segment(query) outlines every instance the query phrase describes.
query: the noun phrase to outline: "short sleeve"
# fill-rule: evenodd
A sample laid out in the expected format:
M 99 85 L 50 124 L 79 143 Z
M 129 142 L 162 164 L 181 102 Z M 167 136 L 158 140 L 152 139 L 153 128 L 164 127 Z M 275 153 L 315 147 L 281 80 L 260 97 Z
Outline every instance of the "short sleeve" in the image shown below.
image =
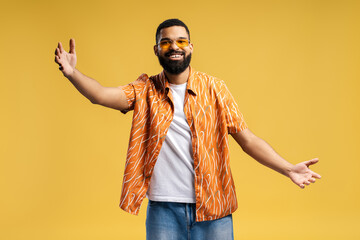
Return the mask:
M 235 100 L 225 84 L 224 80 L 219 80 L 219 91 L 220 97 L 222 100 L 223 105 L 222 103 L 223 110 L 225 114 L 226 122 L 228 130 L 228 133 L 236 133 L 241 131 L 247 128 L 247 125 L 243 117 L 243 114 L 241 113 Z
M 124 114 L 125 114 L 129 111 L 133 110 L 136 101 L 140 96 L 140 95 L 143 91 L 145 87 L 146 81 L 148 79 L 148 75 L 146 74 L 141 74 L 143 75 L 139 76 L 137 80 L 133 82 L 121 87 L 126 96 L 128 104 L 129 105 L 128 109 L 120 111 Z

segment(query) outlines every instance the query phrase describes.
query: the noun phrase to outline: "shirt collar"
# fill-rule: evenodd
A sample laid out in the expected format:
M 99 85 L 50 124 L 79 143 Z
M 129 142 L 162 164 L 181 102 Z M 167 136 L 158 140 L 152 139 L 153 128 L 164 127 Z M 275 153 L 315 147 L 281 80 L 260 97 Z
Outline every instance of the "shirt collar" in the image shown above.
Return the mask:
M 190 65 L 189 68 L 189 75 L 187 83 L 187 90 L 191 93 L 195 95 L 197 95 L 196 90 L 196 82 L 197 80 L 195 75 L 195 71 Z M 159 76 L 161 84 L 165 89 L 165 93 L 167 94 L 169 90 L 170 85 L 164 71 L 162 71 Z

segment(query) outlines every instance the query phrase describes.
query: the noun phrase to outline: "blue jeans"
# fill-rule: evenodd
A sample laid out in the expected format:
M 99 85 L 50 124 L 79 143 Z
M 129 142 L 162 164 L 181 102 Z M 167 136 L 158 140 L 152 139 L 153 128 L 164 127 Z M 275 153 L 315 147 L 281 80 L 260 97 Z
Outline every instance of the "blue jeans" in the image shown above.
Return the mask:
M 231 214 L 223 218 L 210 221 L 198 222 L 195 221 L 195 214 L 196 210 L 195 204 L 187 203 L 159 202 L 149 200 L 147 211 L 146 224 L 146 239 L 149 240 L 233 240 L 233 227 L 232 216 Z

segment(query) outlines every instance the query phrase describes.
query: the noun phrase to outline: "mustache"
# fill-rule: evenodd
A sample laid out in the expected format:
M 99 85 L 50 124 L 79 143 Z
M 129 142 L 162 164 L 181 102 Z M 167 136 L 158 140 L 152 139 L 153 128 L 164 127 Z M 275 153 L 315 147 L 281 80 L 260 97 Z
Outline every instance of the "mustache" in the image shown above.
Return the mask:
M 185 55 L 185 52 L 183 51 L 178 51 L 172 50 L 165 54 L 166 57 L 168 57 L 173 54 L 184 55 Z

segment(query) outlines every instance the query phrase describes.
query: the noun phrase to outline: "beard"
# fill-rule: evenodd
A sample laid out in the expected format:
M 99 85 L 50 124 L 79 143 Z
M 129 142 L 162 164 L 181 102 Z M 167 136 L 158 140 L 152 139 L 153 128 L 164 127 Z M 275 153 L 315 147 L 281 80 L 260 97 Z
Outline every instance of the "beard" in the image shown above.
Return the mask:
M 170 60 L 169 58 L 165 58 L 167 57 L 174 53 L 185 55 L 185 53 L 177 51 L 171 51 L 167 53 L 166 53 L 165 57 L 159 55 L 158 57 L 160 65 L 164 68 L 164 70 L 171 74 L 179 74 L 185 71 L 188 67 L 190 63 L 191 59 L 191 53 L 187 56 L 185 56 L 183 60 Z

